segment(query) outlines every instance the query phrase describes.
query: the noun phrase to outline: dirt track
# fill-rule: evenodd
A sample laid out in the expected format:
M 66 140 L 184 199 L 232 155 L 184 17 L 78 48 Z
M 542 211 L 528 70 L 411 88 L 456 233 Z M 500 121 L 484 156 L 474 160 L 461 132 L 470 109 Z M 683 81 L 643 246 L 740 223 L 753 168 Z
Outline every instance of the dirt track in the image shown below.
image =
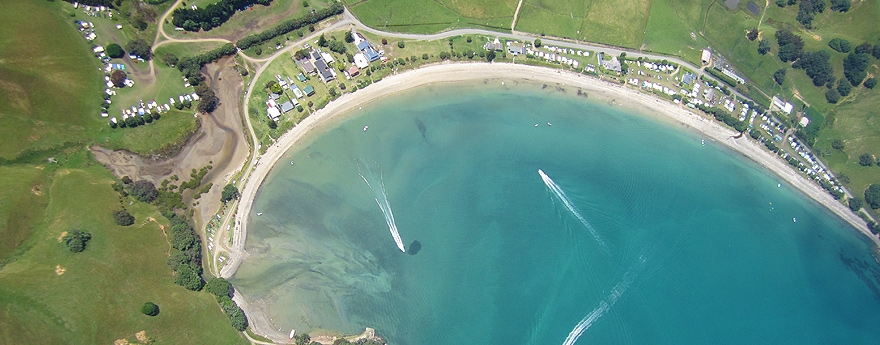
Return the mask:
M 211 164 L 213 168 L 205 177 L 203 183 L 211 182 L 214 186 L 210 191 L 202 196 L 196 208 L 196 221 L 199 226 L 219 208 L 219 194 L 237 168 L 244 164 L 249 150 L 242 118 L 240 114 L 240 106 L 242 83 L 239 73 L 234 69 L 234 61 L 230 58 L 224 58 L 216 63 L 206 66 L 203 71 L 207 77 L 207 82 L 221 100 L 220 106 L 211 114 L 201 116 L 201 126 L 177 155 L 173 157 L 144 157 L 125 151 L 114 151 L 95 146 L 91 149 L 96 159 L 103 164 L 118 177 L 128 175 L 134 180 L 148 180 L 158 185 L 163 180 L 176 173 L 182 180 L 187 180 L 192 169 L 197 169 Z M 185 195 L 185 201 L 190 202 L 189 195 Z

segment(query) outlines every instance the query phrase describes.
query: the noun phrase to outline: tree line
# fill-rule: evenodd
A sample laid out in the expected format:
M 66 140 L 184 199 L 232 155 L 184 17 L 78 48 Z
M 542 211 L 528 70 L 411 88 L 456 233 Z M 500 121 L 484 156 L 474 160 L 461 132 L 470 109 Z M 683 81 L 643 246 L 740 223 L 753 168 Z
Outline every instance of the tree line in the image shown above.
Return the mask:
M 204 8 L 198 8 L 194 9 L 186 7 L 176 9 L 172 14 L 172 25 L 183 28 L 188 31 L 197 31 L 201 30 L 208 31 L 223 24 L 227 21 L 239 10 L 241 10 L 252 4 L 269 5 L 272 0 L 221 0 L 216 3 L 209 5 Z
M 259 33 L 247 36 L 237 41 L 236 46 L 241 49 L 246 49 L 257 44 L 267 41 L 275 37 L 283 35 L 306 26 L 314 24 L 329 17 L 340 14 L 344 11 L 344 6 L 339 2 L 334 2 L 332 5 L 324 9 L 314 10 L 305 16 L 285 21 L 272 28 Z

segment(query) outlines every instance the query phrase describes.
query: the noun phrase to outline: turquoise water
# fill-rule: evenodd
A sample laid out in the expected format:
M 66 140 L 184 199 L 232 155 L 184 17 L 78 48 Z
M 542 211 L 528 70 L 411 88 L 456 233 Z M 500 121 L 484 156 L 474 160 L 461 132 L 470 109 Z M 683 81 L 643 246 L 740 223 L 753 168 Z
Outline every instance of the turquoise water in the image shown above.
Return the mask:
M 233 280 L 239 294 L 264 307 L 281 332 L 329 329 L 356 334 L 369 325 L 393 344 L 629 344 L 880 343 L 880 270 L 868 240 L 825 210 L 763 170 L 708 139 L 703 147 L 699 135 L 576 95 L 577 90 L 535 86 L 458 85 L 423 88 L 372 103 L 345 122 L 334 124 L 297 146 L 275 168 L 258 195 L 249 222 L 248 257 Z M 388 208 L 407 254 L 398 249 L 392 234 Z

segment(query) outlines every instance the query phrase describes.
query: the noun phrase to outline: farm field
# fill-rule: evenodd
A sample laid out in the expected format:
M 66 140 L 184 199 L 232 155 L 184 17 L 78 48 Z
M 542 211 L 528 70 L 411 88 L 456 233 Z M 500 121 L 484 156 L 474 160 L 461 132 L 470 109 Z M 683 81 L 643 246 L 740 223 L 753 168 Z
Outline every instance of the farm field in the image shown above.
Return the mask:
M 367 26 L 387 31 L 411 33 L 433 33 L 457 28 L 474 27 L 492 30 L 510 31 L 514 13 L 518 2 L 513 0 L 483 0 L 468 2 L 445 0 L 432 1 L 424 0 L 343 0 L 348 8 Z
M 642 43 L 645 33 L 645 28 L 648 18 L 651 1 L 647 0 L 623 0 L 619 1 L 577 0 L 552 1 L 546 0 L 525 0 L 518 19 L 516 30 L 534 33 L 600 43 L 631 48 L 639 48 Z
M 213 296 L 204 292 L 191 292 L 175 284 L 165 260 L 170 247 L 161 228 L 170 226 L 151 206 L 139 203 L 124 206 L 137 218 L 135 224 L 129 227 L 121 227 L 114 224 L 111 213 L 123 206 L 118 195 L 111 187 L 113 176 L 101 166 L 91 161 L 88 151 L 80 150 L 63 158 L 58 166 L 46 168 L 47 182 L 42 184 L 43 199 L 49 200 L 39 210 L 38 225 L 31 235 L 30 249 L 0 270 L 0 313 L 4 322 L 0 323 L 0 343 L 55 343 L 106 344 L 118 339 L 135 339 L 135 333 L 144 331 L 149 338 L 162 343 L 189 343 L 242 344 L 247 342 L 229 325 L 228 319 L 217 306 Z M 84 229 L 93 235 L 82 253 L 71 253 L 59 239 L 62 233 L 73 229 Z M 160 306 L 160 315 L 148 318 L 140 312 L 140 306 L 148 300 Z M 40 180 L 28 171 L 36 167 L 19 167 L 20 173 Z
M 104 125 L 105 121 L 100 118 L 101 84 L 98 60 L 93 57 L 89 46 L 73 27 L 73 22 L 62 17 L 56 3 L 38 2 L 23 0 L 0 1 L 0 51 L 4 52 L 0 64 L 0 138 L 0 160 L 14 160 L 25 152 L 47 150 L 87 140 L 91 137 L 92 132 Z

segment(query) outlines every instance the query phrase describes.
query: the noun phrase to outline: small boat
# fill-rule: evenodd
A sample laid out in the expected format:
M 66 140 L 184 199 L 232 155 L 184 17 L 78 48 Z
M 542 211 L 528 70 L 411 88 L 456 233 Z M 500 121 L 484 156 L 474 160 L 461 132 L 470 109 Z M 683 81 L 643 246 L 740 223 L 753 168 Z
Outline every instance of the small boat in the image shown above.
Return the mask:
M 796 218 L 793 218 L 793 222 L 796 223 L 797 222 Z
M 702 145 L 705 146 L 705 140 L 703 140 L 705 139 L 701 140 Z
M 780 188 L 781 186 L 781 184 L 777 184 L 777 187 Z
M 256 215 L 258 216 L 260 216 L 264 213 L 260 212 L 257 212 Z
M 538 127 L 540 125 L 536 123 L 535 126 L 536 127 Z
M 292 329 L 289 335 L 289 338 L 292 339 L 293 339 L 293 338 L 295 335 L 295 329 Z
M 549 122 L 547 122 L 548 127 L 549 126 L 551 126 L 553 125 Z
M 363 130 L 365 133 L 368 129 L 368 126 L 364 126 Z
M 294 166 L 293 165 L 295 164 L 294 161 L 290 161 L 290 165 Z

